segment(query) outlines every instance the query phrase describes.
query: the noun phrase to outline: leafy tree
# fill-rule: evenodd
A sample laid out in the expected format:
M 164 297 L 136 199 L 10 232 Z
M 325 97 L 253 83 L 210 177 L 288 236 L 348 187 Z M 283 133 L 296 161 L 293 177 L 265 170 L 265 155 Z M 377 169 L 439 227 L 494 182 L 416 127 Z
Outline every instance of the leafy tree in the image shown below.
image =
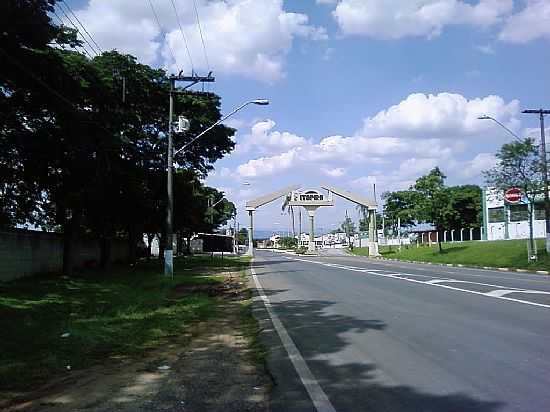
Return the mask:
M 476 185 L 463 185 L 461 186 L 456 186 L 448 187 L 447 190 L 449 192 L 451 205 L 455 213 L 450 219 L 446 228 L 447 229 L 454 229 L 458 230 L 462 228 L 471 227 L 480 227 L 482 216 L 482 205 L 481 200 L 482 192 L 480 187 Z
M 350 217 L 346 216 L 345 220 L 342 222 L 341 226 L 341 230 L 350 235 L 354 233 L 355 233 L 356 229 L 355 224 Z
M 511 187 L 516 187 L 521 189 L 523 194 L 528 200 L 530 205 L 534 204 L 537 194 L 541 193 L 544 188 L 541 181 L 542 166 L 539 154 L 539 147 L 532 138 L 526 138 L 521 140 L 505 144 L 501 148 L 496 154 L 498 161 L 496 166 L 490 170 L 483 172 L 487 183 L 503 191 Z M 529 217 L 530 247 L 534 251 L 533 228 L 533 214 L 530 210 Z
M 419 195 L 416 191 L 410 189 L 410 190 L 387 192 L 382 195 L 384 203 L 385 216 L 394 231 L 397 231 L 397 223 L 399 218 L 402 227 L 412 226 L 417 218 L 416 215 L 416 207 Z
M 69 272 L 72 266 L 72 246 L 77 236 L 86 235 L 98 239 L 102 251 L 101 264 L 108 264 L 111 239 L 125 236 L 134 252 L 140 233 L 162 234 L 165 214 L 167 106 L 169 82 L 164 71 L 140 64 L 134 57 L 114 52 L 107 52 L 91 60 L 78 53 L 50 47 L 51 43 L 77 45 L 76 32 L 53 24 L 47 14 L 53 10 L 55 0 L 6 0 L 0 7 L 3 34 L 0 38 L 0 111 L 0 226 L 9 228 L 22 223 L 39 224 L 50 229 L 55 228 L 64 233 L 64 271 Z M 233 129 L 220 125 L 192 145 L 176 158 L 178 171 L 175 178 L 176 213 L 191 204 L 201 208 L 190 215 L 195 221 L 186 222 L 183 213 L 179 214 L 182 231 L 200 227 L 204 230 L 225 221 L 231 213 L 232 205 L 225 201 L 216 206 L 212 221 L 205 222 L 206 197 L 220 194 L 199 184 L 199 190 L 192 190 L 197 180 L 211 170 L 213 162 L 233 150 Z M 186 115 L 191 121 L 190 133 L 175 136 L 176 148 L 188 142 L 199 132 L 221 118 L 219 97 L 211 93 L 199 94 L 177 94 L 175 98 L 176 113 Z M 123 77 L 126 84 L 126 94 L 122 95 Z
M 445 176 L 437 166 L 426 175 L 418 178 L 413 186 L 408 190 L 384 193 L 383 197 L 385 202 L 385 216 L 386 226 L 391 227 L 393 231 L 397 231 L 397 224 L 399 218 L 403 227 L 411 226 L 416 222 L 432 222 L 438 231 L 471 227 L 479 227 L 481 215 L 481 189 L 475 185 L 454 186 L 450 187 L 445 186 Z M 442 250 L 440 237 L 439 249 Z
M 428 174 L 417 179 L 413 188 L 417 194 L 416 213 L 418 220 L 432 223 L 436 228 L 439 231 L 449 226 L 454 216 L 455 212 L 452 206 L 450 193 L 446 189 L 444 185 L 445 176 L 437 166 L 428 173 Z M 442 251 L 441 238 L 439 238 L 438 246 L 441 253 Z
M 286 249 L 292 249 L 298 246 L 298 241 L 296 238 L 292 237 L 282 237 L 281 239 L 280 237 L 279 243 L 281 246 L 282 247 Z
M 238 231 L 237 236 L 237 244 L 242 245 L 246 244 L 248 237 L 248 231 L 246 228 L 242 228 Z

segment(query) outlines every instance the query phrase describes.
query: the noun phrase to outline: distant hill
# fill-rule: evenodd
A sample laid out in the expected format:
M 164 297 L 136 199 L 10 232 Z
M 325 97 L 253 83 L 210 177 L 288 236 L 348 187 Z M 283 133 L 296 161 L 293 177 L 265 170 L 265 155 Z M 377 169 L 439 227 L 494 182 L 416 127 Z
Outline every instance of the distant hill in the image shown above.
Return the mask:
M 274 235 L 274 234 L 278 234 L 286 237 L 288 233 L 287 229 L 283 230 L 277 229 L 254 229 L 254 239 L 266 239 Z M 315 228 L 315 234 L 317 235 L 329 233 L 330 231 L 329 229 L 321 228 Z M 302 233 L 309 233 L 309 229 L 302 228 Z

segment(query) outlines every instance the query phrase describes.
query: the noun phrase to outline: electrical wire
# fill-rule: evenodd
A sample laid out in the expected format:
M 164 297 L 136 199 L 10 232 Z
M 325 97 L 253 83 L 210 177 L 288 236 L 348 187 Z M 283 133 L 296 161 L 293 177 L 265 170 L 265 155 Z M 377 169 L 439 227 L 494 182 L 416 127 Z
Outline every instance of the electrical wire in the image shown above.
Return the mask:
M 195 72 L 192 58 L 188 45 L 187 39 L 184 32 L 176 5 L 175 4 L 174 0 L 170 0 L 176 16 L 177 22 L 179 26 L 180 32 L 182 36 L 185 46 L 189 60 L 191 65 L 192 73 L 194 73 Z
M 162 34 L 163 30 L 160 21 L 153 4 L 152 0 L 148 0 L 151 9 L 155 19 L 159 28 L 160 33 Z M 173 60 L 176 65 L 178 65 L 175 55 L 169 42 L 166 42 L 167 46 Z
M 82 45 L 80 45 L 76 47 L 70 47 L 74 50 L 81 49 L 88 58 L 93 59 L 93 58 L 88 49 L 81 44 Z M 59 13 L 58 15 L 54 9 L 53 12 L 53 13 L 61 25 L 64 26 L 65 24 L 59 15 Z M 61 45 L 61 47 L 64 51 L 65 50 L 65 46 L 63 45 Z
M 96 50 L 94 48 L 82 34 L 78 28 L 75 24 L 70 18 L 64 10 L 64 9 L 59 6 L 59 9 L 63 14 L 69 22 L 81 37 L 84 41 L 91 49 L 96 55 L 98 54 Z M 91 58 L 93 57 L 86 51 L 86 54 Z M 82 45 L 82 49 L 86 50 L 86 48 Z
M 196 0 L 193 0 L 194 9 L 198 27 L 202 44 L 205 60 L 206 63 L 209 71 L 211 71 L 205 42 L 201 25 Z
M 79 20 L 77 16 L 69 5 L 65 0 L 61 0 L 61 1 L 69 11 L 74 18 L 75 18 L 77 22 L 88 36 L 100 52 L 103 53 L 103 51 L 93 37 L 88 31 L 81 21 Z

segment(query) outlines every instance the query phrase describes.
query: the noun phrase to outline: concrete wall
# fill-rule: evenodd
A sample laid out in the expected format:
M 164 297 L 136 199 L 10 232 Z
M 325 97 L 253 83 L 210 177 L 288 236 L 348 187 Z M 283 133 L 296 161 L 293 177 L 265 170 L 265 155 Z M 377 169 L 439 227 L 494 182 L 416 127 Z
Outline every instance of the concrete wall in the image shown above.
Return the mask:
M 0 281 L 6 281 L 21 277 L 30 276 L 41 273 L 61 272 L 63 260 L 63 242 L 61 234 L 33 231 L 16 231 L 12 232 L 0 232 Z M 91 240 L 78 240 L 75 246 L 75 263 L 78 268 L 88 264 L 95 264 L 99 262 L 100 253 L 98 242 Z M 128 247 L 127 242 L 120 240 L 112 241 L 111 260 L 114 262 L 127 260 L 128 255 Z

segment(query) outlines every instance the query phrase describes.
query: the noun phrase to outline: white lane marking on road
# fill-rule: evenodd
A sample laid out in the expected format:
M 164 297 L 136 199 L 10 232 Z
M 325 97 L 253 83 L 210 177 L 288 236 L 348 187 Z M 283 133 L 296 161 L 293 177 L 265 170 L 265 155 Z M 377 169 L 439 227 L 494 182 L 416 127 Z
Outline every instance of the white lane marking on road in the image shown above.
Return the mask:
M 395 274 L 386 274 L 369 271 L 361 270 L 361 272 L 374 276 L 390 278 L 436 287 L 478 295 L 496 299 L 508 301 L 539 307 L 550 308 L 550 305 L 542 304 L 504 296 L 495 296 L 488 294 L 485 292 L 481 292 L 464 289 L 442 284 L 443 283 L 431 283 L 428 281 L 423 281 L 400 276 L 395 276 Z M 462 283 L 467 283 L 497 287 L 504 289 L 504 287 L 500 286 L 480 283 L 463 281 L 456 281 Z M 302 261 L 326 266 L 326 263 L 302 259 L 298 259 Z M 540 294 L 550 294 L 549 292 L 539 291 L 531 291 L 531 293 L 536 292 Z M 524 293 L 524 290 L 520 289 L 514 289 L 514 292 L 519 293 Z M 346 269 L 353 271 L 360 271 L 353 269 Z M 451 280 L 447 280 L 446 282 L 453 281 Z
M 486 296 L 497 297 L 501 297 L 511 293 L 518 292 L 523 292 L 520 290 L 508 290 L 502 289 L 500 290 L 495 290 L 490 292 L 486 292 L 485 294 Z
M 308 393 L 317 411 L 318 412 L 336 412 L 329 399 L 313 375 L 292 339 L 286 330 L 275 312 L 256 275 L 255 269 L 251 267 L 251 271 L 255 285 L 262 300 L 271 318 L 273 325 L 279 336 L 295 369 Z
M 424 283 L 429 284 L 437 284 L 447 282 L 452 282 L 452 280 L 448 279 L 435 279 L 433 280 L 427 281 Z
M 422 266 L 422 264 L 416 263 L 412 263 L 407 266 L 403 265 L 392 264 L 391 262 L 386 263 L 376 262 L 369 262 L 369 264 L 376 265 L 397 267 L 405 269 L 419 269 L 431 271 L 435 271 L 452 274 L 460 273 L 462 276 L 477 277 L 487 277 L 487 275 L 482 275 L 464 272 L 468 271 L 487 272 L 491 274 L 497 274 L 498 271 L 486 269 L 470 267 L 464 267 L 456 268 L 456 271 L 443 271 L 437 269 L 437 267 L 430 267 Z M 550 279 L 544 279 L 540 274 L 528 273 L 523 273 L 517 277 L 503 277 L 501 271 L 498 275 L 498 279 L 507 280 L 519 280 L 529 282 L 545 283 L 548 284 Z M 527 278 L 528 276 L 533 278 Z

